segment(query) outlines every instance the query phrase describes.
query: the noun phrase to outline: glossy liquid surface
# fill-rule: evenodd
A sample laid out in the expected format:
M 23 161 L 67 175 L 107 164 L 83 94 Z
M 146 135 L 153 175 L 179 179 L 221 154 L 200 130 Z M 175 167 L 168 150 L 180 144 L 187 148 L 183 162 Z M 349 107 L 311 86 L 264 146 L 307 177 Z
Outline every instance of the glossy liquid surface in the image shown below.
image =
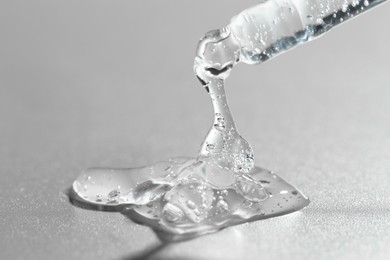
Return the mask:
M 131 210 L 129 214 L 134 220 L 148 225 L 160 233 L 160 237 L 167 240 L 181 240 L 216 231 L 223 228 L 245 222 L 277 216 L 298 210 L 309 204 L 309 200 L 295 188 L 273 173 L 261 168 L 255 167 L 250 174 L 238 174 L 234 172 L 225 170 L 210 162 L 200 160 L 184 158 L 176 158 L 165 162 L 161 162 L 149 167 L 128 169 L 92 168 L 85 171 L 73 184 L 73 189 L 84 201 L 106 207 L 120 207 Z

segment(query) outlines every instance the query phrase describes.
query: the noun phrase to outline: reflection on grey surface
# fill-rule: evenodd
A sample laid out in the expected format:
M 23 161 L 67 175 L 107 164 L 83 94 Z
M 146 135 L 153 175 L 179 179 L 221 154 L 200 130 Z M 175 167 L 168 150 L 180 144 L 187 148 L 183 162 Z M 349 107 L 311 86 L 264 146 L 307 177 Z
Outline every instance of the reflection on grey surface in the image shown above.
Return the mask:
M 0 55 L 0 195 L 3 202 L 0 206 L 0 259 L 21 259 L 35 257 L 39 259 L 130 259 L 136 257 L 187 259 L 269 259 L 290 258 L 385 259 L 389 255 L 390 229 L 389 185 L 390 181 L 390 83 L 388 76 L 390 61 L 389 36 L 384 27 L 387 22 L 390 5 L 386 4 L 344 25 L 318 40 L 259 67 L 239 65 L 227 83 L 231 106 L 241 131 L 253 146 L 259 165 L 273 170 L 302 189 L 313 202 L 306 210 L 286 216 L 242 225 L 191 241 L 160 247 L 159 241 L 150 229 L 133 223 L 124 216 L 116 213 L 91 211 L 71 206 L 64 192 L 84 167 L 92 166 L 136 167 L 179 155 L 195 155 L 211 121 L 208 97 L 198 85 L 192 73 L 192 62 L 197 41 L 211 27 L 219 28 L 243 8 L 253 5 L 257 1 L 244 1 L 227 4 L 223 1 L 193 2 L 150 1 L 144 3 L 95 1 L 2 1 L 0 5 L 0 29 L 2 36 Z

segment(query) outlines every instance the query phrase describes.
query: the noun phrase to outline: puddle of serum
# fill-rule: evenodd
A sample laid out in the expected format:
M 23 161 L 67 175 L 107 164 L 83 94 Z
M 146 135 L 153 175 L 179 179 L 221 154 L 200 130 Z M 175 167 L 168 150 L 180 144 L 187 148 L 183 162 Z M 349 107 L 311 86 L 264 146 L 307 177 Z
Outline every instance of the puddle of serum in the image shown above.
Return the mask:
M 122 169 L 100 168 L 93 168 L 85 170 L 73 184 L 73 188 L 82 201 L 99 206 L 128 208 L 137 222 L 145 224 L 156 230 L 163 239 L 171 241 L 187 239 L 217 231 L 226 227 L 242 223 L 286 214 L 302 209 L 311 202 L 298 190 L 270 171 L 256 167 L 248 174 L 236 174 L 217 165 L 213 161 L 185 158 L 173 158 L 165 162 L 160 162 L 150 167 Z

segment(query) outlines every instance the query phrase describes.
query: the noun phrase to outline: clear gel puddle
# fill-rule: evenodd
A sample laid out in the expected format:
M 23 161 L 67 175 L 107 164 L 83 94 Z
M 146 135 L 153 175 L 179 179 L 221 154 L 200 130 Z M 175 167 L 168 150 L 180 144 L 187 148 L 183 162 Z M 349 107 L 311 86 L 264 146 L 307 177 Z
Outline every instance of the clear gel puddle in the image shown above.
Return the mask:
M 309 200 L 296 189 L 275 174 L 263 169 L 256 167 L 248 174 L 239 174 L 225 169 L 211 161 L 185 158 L 175 158 L 168 161 L 158 163 L 150 167 L 126 169 L 93 168 L 85 171 L 73 184 L 73 189 L 84 200 L 94 204 L 105 206 L 111 206 L 128 205 L 137 215 L 137 220 L 147 224 L 158 231 L 162 231 L 172 238 L 177 239 L 187 238 L 216 231 L 225 227 L 249 221 L 272 217 L 292 212 L 300 209 L 309 204 Z
M 181 240 L 216 231 L 226 227 L 250 221 L 268 218 L 294 212 L 307 206 L 311 202 L 300 191 L 270 171 L 254 166 L 254 155 L 251 146 L 238 132 L 228 105 L 224 88 L 225 81 L 236 64 L 242 62 L 249 64 L 259 64 L 299 44 L 314 39 L 340 23 L 347 20 L 384 1 L 332 0 L 322 1 L 282 0 L 265 1 L 256 6 L 243 11 L 232 19 L 230 25 L 222 29 L 209 32 L 202 38 L 198 45 L 194 66 L 196 76 L 208 93 L 212 101 L 214 121 L 203 143 L 198 158 L 175 158 L 149 166 L 141 168 L 117 169 L 113 168 L 92 168 L 85 171 L 73 184 L 73 189 L 79 200 L 89 204 L 130 210 L 133 220 L 151 226 L 162 238 L 172 240 Z

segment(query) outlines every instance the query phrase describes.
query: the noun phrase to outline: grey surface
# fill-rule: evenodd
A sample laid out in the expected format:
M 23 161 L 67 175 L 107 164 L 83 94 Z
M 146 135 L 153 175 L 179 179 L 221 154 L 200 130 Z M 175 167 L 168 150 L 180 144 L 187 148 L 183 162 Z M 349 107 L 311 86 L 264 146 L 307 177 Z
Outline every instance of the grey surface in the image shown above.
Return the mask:
M 224 1 L 0 1 L 0 197 L 0 259 L 115 259 L 140 257 L 186 259 L 388 259 L 390 255 L 390 69 L 390 35 L 388 29 L 390 5 L 386 4 L 334 30 L 320 39 L 279 57 L 261 66 L 240 65 L 232 74 L 227 89 L 231 106 L 241 132 L 254 147 L 257 164 L 273 170 L 298 187 L 311 198 L 312 204 L 303 211 L 282 217 L 241 225 L 190 241 L 177 244 L 162 245 L 150 229 L 133 223 L 120 213 L 92 211 L 72 206 L 64 193 L 82 169 L 91 166 L 140 166 L 178 155 L 196 155 L 201 141 L 212 121 L 211 106 L 207 96 L 192 74 L 192 63 L 197 41 L 206 31 L 226 24 L 233 15 L 257 1 L 237 1 L 228 4 Z

